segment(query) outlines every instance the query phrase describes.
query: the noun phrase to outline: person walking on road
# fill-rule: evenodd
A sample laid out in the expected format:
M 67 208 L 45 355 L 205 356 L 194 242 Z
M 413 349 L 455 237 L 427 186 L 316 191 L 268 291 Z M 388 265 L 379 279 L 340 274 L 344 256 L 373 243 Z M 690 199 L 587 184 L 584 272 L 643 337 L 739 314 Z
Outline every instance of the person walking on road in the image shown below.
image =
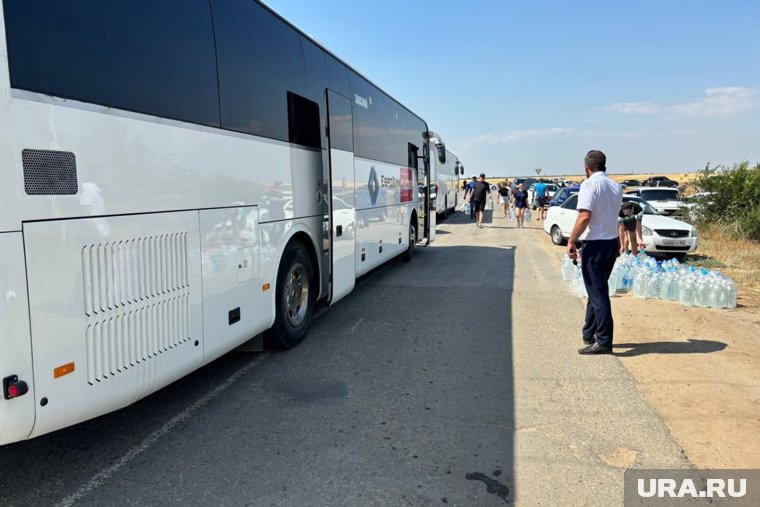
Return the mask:
M 536 208 L 539 212 L 539 219 L 544 220 L 546 215 L 547 193 L 548 189 L 547 185 L 543 182 L 538 182 L 534 189 L 534 204 Z
M 579 191 L 577 203 L 578 217 L 568 240 L 567 253 L 572 260 L 579 258 L 576 243 L 580 239 L 583 243 L 581 252 L 583 280 L 588 294 L 588 299 L 585 323 L 582 332 L 583 342 L 587 345 L 577 351 L 581 354 L 610 354 L 612 350 L 614 326 L 608 289 L 608 280 L 619 254 L 618 217 L 622 201 L 622 192 L 620 186 L 606 175 L 606 155 L 597 149 L 587 152 L 584 162 L 587 180 L 582 183 Z
M 471 193 L 471 209 L 475 210 L 477 214 L 477 227 L 481 228 L 485 210 L 486 202 L 490 194 L 490 186 L 485 179 L 485 174 L 481 173 L 480 176 L 480 180 L 476 182 L 473 190 Z
M 518 184 L 517 191 L 514 191 L 513 196 L 515 212 L 515 217 L 518 228 L 524 228 L 525 214 L 528 207 L 527 201 L 528 195 L 523 183 Z
M 471 181 L 467 185 L 464 198 L 471 204 L 470 209 L 470 219 L 474 219 L 476 214 L 471 202 L 474 189 L 475 185 L 477 182 L 477 176 L 473 175 Z
M 501 183 L 498 190 L 499 198 L 499 203 L 501 204 L 505 219 L 508 215 L 508 209 L 510 202 L 509 196 L 510 192 L 507 184 Z
M 642 225 L 643 211 L 642 207 L 636 203 L 631 201 L 627 201 L 622 203 L 619 215 L 619 231 L 620 253 L 623 254 L 630 250 L 634 255 L 638 255 L 639 249 L 644 249 L 645 245 L 643 241 Z

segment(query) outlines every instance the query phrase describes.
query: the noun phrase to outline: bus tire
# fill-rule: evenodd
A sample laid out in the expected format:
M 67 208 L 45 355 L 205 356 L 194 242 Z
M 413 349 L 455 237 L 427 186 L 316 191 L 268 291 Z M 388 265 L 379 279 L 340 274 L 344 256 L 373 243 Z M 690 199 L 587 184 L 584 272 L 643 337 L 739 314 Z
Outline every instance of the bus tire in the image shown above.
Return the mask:
M 444 202 L 444 206 L 443 217 L 445 218 L 448 216 L 449 210 L 447 198 L 446 196 Z
M 302 243 L 295 242 L 288 245 L 282 259 L 278 270 L 275 300 L 276 315 L 274 324 L 266 336 L 267 347 L 284 350 L 295 347 L 305 338 L 314 312 L 316 287 L 314 269 L 309 253 Z
M 417 221 L 416 216 L 413 215 L 410 221 L 409 232 L 409 243 L 407 248 L 402 255 L 403 262 L 407 263 L 411 261 L 416 243 L 417 243 Z

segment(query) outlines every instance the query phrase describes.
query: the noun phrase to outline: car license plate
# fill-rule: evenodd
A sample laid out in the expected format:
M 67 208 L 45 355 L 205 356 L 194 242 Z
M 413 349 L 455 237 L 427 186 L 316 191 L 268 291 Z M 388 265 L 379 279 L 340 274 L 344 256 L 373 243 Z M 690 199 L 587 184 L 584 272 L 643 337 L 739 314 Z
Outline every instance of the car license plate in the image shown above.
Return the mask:
M 677 246 L 682 247 L 687 245 L 686 241 L 680 240 L 663 240 L 662 243 L 663 246 Z

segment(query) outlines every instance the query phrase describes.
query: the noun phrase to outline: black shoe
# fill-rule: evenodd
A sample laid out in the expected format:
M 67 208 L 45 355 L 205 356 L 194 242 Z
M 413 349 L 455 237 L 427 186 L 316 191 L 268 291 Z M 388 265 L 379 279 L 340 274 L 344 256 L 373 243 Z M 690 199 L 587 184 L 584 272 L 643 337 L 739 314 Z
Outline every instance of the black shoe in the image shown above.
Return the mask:
M 578 350 L 578 353 L 584 355 L 589 355 L 612 354 L 612 348 L 599 344 L 598 342 L 594 342 L 594 343 Z
M 585 337 L 585 335 L 582 339 L 584 344 L 587 345 L 591 345 L 595 343 L 596 341 L 594 337 Z

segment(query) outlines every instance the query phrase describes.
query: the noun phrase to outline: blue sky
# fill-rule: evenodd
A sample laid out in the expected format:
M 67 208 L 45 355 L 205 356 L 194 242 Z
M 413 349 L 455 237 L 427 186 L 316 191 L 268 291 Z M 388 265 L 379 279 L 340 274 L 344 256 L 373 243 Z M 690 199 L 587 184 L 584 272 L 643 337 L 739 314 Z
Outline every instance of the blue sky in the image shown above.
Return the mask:
M 330 49 L 428 122 L 429 128 L 441 134 L 450 149 L 464 162 L 468 171 L 499 175 L 530 174 L 538 166 L 547 174 L 582 173 L 582 157 L 589 148 L 606 151 L 610 172 L 670 172 L 696 170 L 709 163 L 760 162 L 760 43 L 757 39 L 757 24 L 760 19 L 760 0 L 560 1 L 467 1 L 439 0 L 430 4 L 397 0 L 365 0 L 357 3 L 338 0 L 266 0 L 267 4 Z

